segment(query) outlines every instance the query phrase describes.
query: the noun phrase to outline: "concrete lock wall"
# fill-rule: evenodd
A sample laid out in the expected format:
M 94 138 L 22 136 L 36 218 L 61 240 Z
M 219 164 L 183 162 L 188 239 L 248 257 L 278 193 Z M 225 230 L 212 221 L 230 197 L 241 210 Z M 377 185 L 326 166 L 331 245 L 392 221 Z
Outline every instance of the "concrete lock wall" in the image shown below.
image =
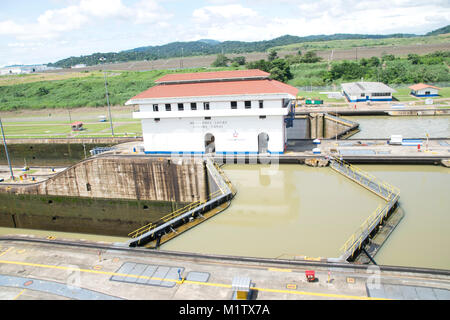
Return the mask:
M 327 114 L 319 113 L 309 114 L 310 134 L 310 139 L 319 139 L 326 138 L 324 139 L 334 138 L 337 134 L 338 137 L 343 135 L 349 131 L 357 128 L 359 126 L 357 124 L 350 121 L 344 120 L 337 117 L 331 116 Z
M 193 201 L 205 200 L 209 191 L 203 161 L 185 159 L 175 162 L 165 159 L 161 160 L 155 159 L 132 157 L 123 158 L 110 156 L 86 160 L 41 183 L 24 185 L 0 185 L 0 225 L 8 227 L 28 228 L 125 236 L 138 227 L 157 220 L 166 214 Z
M 97 147 L 109 147 L 119 143 L 140 140 L 132 138 L 85 138 L 81 139 L 71 138 L 69 139 L 7 139 L 7 144 L 10 158 L 13 166 L 21 167 L 25 165 L 32 166 L 64 166 L 73 165 L 91 155 L 89 151 Z M 0 151 L 0 165 L 7 165 L 7 160 L 2 140 L 1 142 Z

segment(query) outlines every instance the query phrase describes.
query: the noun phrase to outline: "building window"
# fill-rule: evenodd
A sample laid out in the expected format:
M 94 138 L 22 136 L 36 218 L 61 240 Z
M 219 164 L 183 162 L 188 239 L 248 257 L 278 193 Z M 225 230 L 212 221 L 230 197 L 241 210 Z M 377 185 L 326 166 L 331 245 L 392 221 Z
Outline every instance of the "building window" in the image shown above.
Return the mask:
M 165 107 L 166 111 L 171 111 L 171 104 L 165 104 Z
M 244 103 L 245 109 L 250 109 L 251 107 L 251 101 L 245 101 Z
M 203 119 L 207 120 L 211 120 L 211 117 L 206 117 Z
M 155 118 L 154 120 L 155 122 L 159 122 L 160 120 L 160 118 Z
M 231 109 L 237 109 L 237 102 L 235 101 L 231 101 Z
M 183 103 L 178 103 L 178 111 L 183 111 L 184 110 L 184 106 Z
M 153 106 L 153 110 L 154 112 L 158 112 L 159 111 L 158 104 L 154 104 Z
M 259 116 L 260 119 L 266 119 L 266 116 L 264 114 L 263 116 Z
M 191 103 L 191 110 L 197 110 L 197 103 Z
M 365 93 L 361 93 L 361 97 L 365 97 Z
M 204 102 L 203 104 L 204 110 L 210 110 L 210 107 L 209 102 Z
M 259 103 L 259 108 L 261 108 L 262 110 L 263 106 L 263 100 L 260 100 Z

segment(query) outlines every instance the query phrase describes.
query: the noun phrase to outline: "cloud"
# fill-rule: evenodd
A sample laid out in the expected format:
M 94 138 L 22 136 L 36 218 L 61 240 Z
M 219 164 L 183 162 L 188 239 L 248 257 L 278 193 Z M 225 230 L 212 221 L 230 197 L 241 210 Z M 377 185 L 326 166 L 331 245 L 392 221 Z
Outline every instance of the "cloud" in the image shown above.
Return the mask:
M 257 12 L 250 8 L 246 8 L 239 4 L 231 4 L 233 5 L 215 6 L 209 6 L 201 8 L 194 10 L 193 15 L 194 20 L 198 23 L 205 23 L 231 21 L 237 21 L 238 19 L 253 18 L 258 16 Z
M 8 35 L 13 36 L 21 40 L 35 39 L 36 38 L 49 39 L 57 37 L 62 33 L 81 29 L 86 26 L 91 26 L 103 22 L 107 19 L 111 21 L 125 21 L 132 24 L 153 24 L 158 25 L 158 19 L 169 19 L 172 15 L 164 11 L 155 0 L 143 0 L 131 6 L 124 5 L 121 0 L 80 0 L 75 4 L 59 9 L 55 9 L 47 10 L 38 17 L 36 22 L 25 24 L 19 24 L 12 20 L 0 21 L 0 35 Z
M 419 0 L 385 0 L 371 1 L 349 0 L 323 0 L 319 1 L 301 0 L 282 0 L 276 4 L 267 0 L 246 0 L 247 7 L 237 4 L 221 5 L 223 0 L 208 0 L 212 5 L 196 9 L 192 15 L 193 30 L 198 38 L 205 37 L 221 40 L 234 40 L 251 41 L 268 39 L 288 34 L 300 36 L 341 33 L 363 34 L 416 33 L 424 33 L 441 26 L 450 19 L 450 2 L 446 0 L 430 0 L 426 2 Z

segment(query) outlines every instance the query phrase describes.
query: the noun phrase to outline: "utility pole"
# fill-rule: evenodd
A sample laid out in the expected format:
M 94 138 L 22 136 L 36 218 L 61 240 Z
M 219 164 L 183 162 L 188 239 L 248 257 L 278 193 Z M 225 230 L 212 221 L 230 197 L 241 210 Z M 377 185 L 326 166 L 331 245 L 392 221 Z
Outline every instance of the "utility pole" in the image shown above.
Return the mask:
M 183 60 L 184 50 L 185 49 L 181 48 L 181 53 L 182 51 L 181 55 L 180 68 L 183 68 Z
M 107 87 L 107 83 L 106 72 L 104 72 L 105 86 L 106 95 L 108 108 L 110 123 L 111 131 L 113 137 L 114 135 L 113 126 L 111 113 L 109 99 L 108 91 Z
M 8 151 L 5 137 L 2 122 L 0 117 L 0 126 L 2 134 L 4 146 L 7 159 L 7 160 L 9 167 L 12 180 L 14 181 L 14 176 L 10 160 Z

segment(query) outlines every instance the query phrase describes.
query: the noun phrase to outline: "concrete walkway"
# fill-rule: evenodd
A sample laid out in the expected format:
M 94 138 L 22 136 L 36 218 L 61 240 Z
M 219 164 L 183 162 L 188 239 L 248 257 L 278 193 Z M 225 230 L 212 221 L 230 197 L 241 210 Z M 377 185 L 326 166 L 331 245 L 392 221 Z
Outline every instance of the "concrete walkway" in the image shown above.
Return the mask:
M 247 261 L 238 257 L 224 259 L 219 256 L 202 258 L 198 256 L 164 254 L 164 252 L 149 252 L 145 249 L 123 250 L 116 248 L 104 249 L 59 245 L 49 243 L 38 243 L 8 240 L 0 242 L 0 292 L 13 289 L 17 291 L 1 294 L 0 299 L 26 299 L 26 292 L 33 293 L 32 299 L 47 299 L 49 295 L 73 299 L 109 299 L 116 298 L 136 300 L 146 299 L 157 300 L 230 300 L 232 296 L 232 282 L 234 277 L 247 277 L 251 279 L 254 299 L 277 300 L 299 300 L 335 299 L 368 300 L 387 297 L 373 297 L 374 291 L 369 291 L 368 288 L 376 290 L 388 286 L 406 285 L 429 288 L 439 289 L 443 297 L 450 288 L 450 275 L 434 275 L 425 273 L 382 271 L 371 269 L 343 268 L 328 264 L 316 265 L 309 265 L 312 261 L 302 265 L 297 264 L 287 265 L 275 261 L 262 263 Z M 305 280 L 305 271 L 309 269 L 315 270 L 318 281 L 310 283 Z M 177 273 L 179 269 L 184 280 L 180 281 Z M 78 286 L 77 291 L 73 291 L 73 286 Z M 27 281 L 34 281 L 27 286 Z

